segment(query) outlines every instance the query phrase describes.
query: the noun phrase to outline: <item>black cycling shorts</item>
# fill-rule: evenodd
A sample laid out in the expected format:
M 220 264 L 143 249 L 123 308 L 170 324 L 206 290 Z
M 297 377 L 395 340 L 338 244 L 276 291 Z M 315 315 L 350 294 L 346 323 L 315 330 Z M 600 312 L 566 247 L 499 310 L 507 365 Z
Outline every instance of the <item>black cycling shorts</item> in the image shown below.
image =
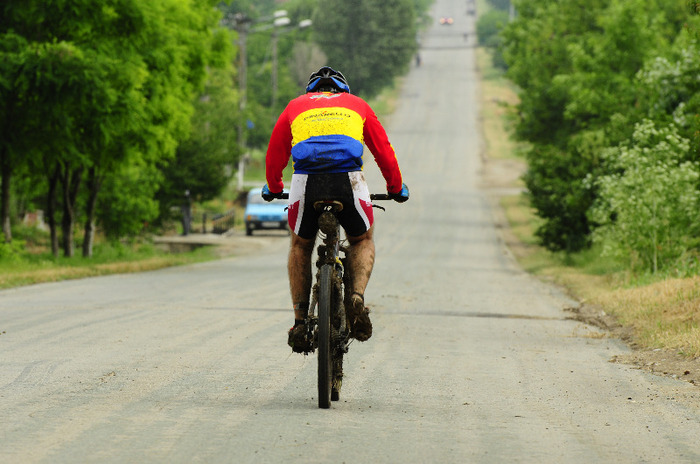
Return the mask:
M 319 213 L 313 208 L 314 202 L 321 200 L 333 200 L 343 202 L 343 210 L 336 215 L 347 236 L 356 237 L 366 233 L 375 221 L 368 188 L 361 170 L 345 173 L 317 174 L 293 174 L 290 190 L 288 217 L 290 228 L 300 237 L 306 239 L 315 239 L 318 229 L 318 221 Z

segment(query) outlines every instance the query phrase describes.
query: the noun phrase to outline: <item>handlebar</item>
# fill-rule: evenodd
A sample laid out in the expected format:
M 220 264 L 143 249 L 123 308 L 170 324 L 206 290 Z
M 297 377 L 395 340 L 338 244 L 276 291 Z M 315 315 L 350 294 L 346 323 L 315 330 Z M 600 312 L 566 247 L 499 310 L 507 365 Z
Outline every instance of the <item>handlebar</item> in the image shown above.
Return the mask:
M 392 200 L 391 196 L 388 194 L 382 193 L 384 194 L 370 194 L 370 200 L 375 201 L 375 200 L 379 201 Z M 281 199 L 285 200 L 289 199 L 289 193 L 285 192 L 282 192 L 278 198 Z

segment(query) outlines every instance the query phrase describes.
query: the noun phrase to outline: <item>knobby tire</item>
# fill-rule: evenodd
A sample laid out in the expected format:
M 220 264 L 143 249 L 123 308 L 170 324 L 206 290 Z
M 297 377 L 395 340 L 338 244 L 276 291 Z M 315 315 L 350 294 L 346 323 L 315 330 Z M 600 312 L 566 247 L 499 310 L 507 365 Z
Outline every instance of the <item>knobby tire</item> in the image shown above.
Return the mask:
M 332 371 L 332 339 L 331 324 L 333 267 L 332 265 L 326 264 L 321 267 L 319 279 L 318 304 L 318 392 L 319 408 L 329 408 L 331 403 L 331 393 L 333 372 Z

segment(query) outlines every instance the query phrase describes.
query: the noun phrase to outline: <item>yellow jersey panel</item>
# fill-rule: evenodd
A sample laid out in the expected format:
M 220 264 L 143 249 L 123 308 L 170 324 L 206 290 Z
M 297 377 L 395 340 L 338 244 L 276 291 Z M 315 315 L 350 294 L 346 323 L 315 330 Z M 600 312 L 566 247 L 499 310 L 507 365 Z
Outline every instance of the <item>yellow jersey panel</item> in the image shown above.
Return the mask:
M 313 108 L 299 114 L 291 123 L 292 141 L 292 146 L 304 141 L 312 137 L 335 135 L 342 135 L 350 137 L 362 143 L 364 142 L 363 137 L 364 120 L 358 113 L 348 108 L 342 107 L 324 107 L 320 108 Z

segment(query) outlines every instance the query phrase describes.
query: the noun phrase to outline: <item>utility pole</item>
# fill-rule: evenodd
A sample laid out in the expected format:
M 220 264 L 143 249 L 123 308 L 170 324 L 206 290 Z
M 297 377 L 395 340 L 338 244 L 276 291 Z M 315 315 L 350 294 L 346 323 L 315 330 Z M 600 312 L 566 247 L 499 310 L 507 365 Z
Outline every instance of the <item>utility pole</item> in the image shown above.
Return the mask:
M 274 12 L 274 16 L 272 38 L 272 91 L 271 106 L 273 113 L 277 102 L 278 84 L 278 75 L 277 71 L 278 67 L 278 28 L 290 24 L 290 20 L 287 16 L 287 10 L 279 10 Z
M 244 13 L 239 13 L 234 16 L 235 23 L 234 27 L 239 36 L 239 61 L 238 65 L 239 79 L 239 109 L 240 117 L 238 127 L 238 145 L 242 152 L 238 164 L 237 176 L 238 190 L 242 190 L 243 186 L 243 176 L 248 154 L 246 148 L 245 131 L 246 117 L 245 113 L 247 102 L 247 51 L 246 47 L 248 30 L 251 20 Z
M 279 28 L 289 25 L 291 20 L 287 16 L 287 10 L 277 10 L 272 18 L 266 18 L 265 22 L 273 18 L 273 23 L 256 27 L 251 30 L 252 19 L 243 13 L 239 13 L 229 16 L 222 21 L 224 25 L 237 31 L 238 35 L 237 43 L 239 50 L 238 65 L 239 109 L 240 117 L 237 129 L 238 143 L 239 148 L 242 152 L 238 162 L 237 177 L 238 190 L 242 190 L 245 165 L 249 157 L 246 145 L 246 132 L 248 120 L 246 116 L 247 98 L 247 76 L 248 72 L 247 59 L 247 37 L 249 33 L 257 33 L 273 28 L 272 35 L 272 96 L 271 103 L 273 110 L 276 106 L 278 95 L 278 44 Z M 297 27 L 302 28 L 312 25 L 310 18 L 300 22 Z

